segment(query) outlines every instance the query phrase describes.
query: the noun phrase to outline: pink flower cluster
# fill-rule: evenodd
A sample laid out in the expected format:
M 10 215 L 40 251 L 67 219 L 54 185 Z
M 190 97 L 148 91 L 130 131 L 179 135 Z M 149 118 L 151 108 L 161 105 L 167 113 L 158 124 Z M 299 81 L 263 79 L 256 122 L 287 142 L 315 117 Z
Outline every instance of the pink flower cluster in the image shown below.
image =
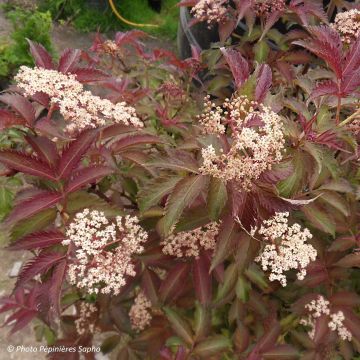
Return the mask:
M 227 10 L 228 0 L 199 0 L 197 4 L 193 8 L 192 6 L 191 12 L 195 18 L 202 22 L 207 22 L 210 28 L 214 24 L 223 22 L 227 19 L 227 15 L 228 9 Z
M 148 235 L 138 224 L 138 218 L 127 215 L 126 217 L 116 216 L 116 222 L 111 222 L 105 217 L 104 213 L 94 210 L 85 209 L 82 213 L 77 213 L 74 220 L 66 230 L 67 239 L 62 242 L 63 245 L 71 245 L 75 247 L 74 258 L 68 269 L 68 274 L 70 283 L 91 293 L 119 294 L 121 288 L 125 285 L 127 276 L 135 276 L 135 270 L 132 255 L 141 253 L 143 249 L 142 243 L 146 242 Z
M 79 312 L 79 316 L 75 321 L 75 325 L 77 333 L 81 336 L 90 333 L 92 334 L 96 332 L 97 328 L 96 329 L 96 325 L 98 314 L 98 309 L 96 305 L 92 303 L 82 302 L 80 304 Z
M 136 297 L 134 303 L 131 307 L 129 313 L 130 320 L 133 330 L 137 331 L 141 331 L 145 329 L 151 322 L 152 316 L 149 310 L 151 307 L 151 303 L 146 296 L 143 291 L 140 291 Z
M 258 17 L 262 16 L 267 17 L 272 13 L 276 11 L 282 11 L 284 10 L 286 5 L 286 1 L 284 0 L 255 0 L 254 5 L 253 3 L 253 8 Z
M 315 333 L 315 325 L 316 319 L 323 315 L 328 316 L 332 319 L 328 322 L 328 326 L 332 331 L 336 331 L 341 339 L 351 341 L 352 337 L 351 332 L 344 326 L 343 321 L 346 319 L 342 311 L 339 311 L 335 313 L 331 313 L 329 307 L 330 302 L 323 297 L 324 296 L 319 295 L 318 298 L 305 305 L 305 307 L 309 312 L 308 316 L 300 320 L 300 324 L 301 324 L 310 328 L 308 334 L 311 339 L 314 339 Z
M 214 250 L 216 245 L 216 237 L 218 233 L 219 229 L 219 223 L 213 222 L 203 226 L 190 231 L 185 231 L 173 234 L 168 237 L 162 242 L 163 248 L 163 253 L 180 258 L 185 257 L 198 257 L 201 249 L 208 250 Z
M 259 110 L 254 109 L 255 103 L 242 96 L 236 96 L 231 100 L 226 99 L 222 107 L 212 104 L 207 97 L 206 101 L 204 114 L 200 116 L 200 123 L 205 133 L 224 134 L 227 126 L 232 130 L 231 139 L 232 143 L 230 149 L 227 153 L 217 153 L 212 145 L 202 149 L 203 164 L 200 170 L 203 174 L 212 176 L 226 181 L 235 180 L 239 186 L 246 190 L 250 190 L 252 186 L 252 182 L 260 177 L 263 172 L 272 168 L 272 165 L 281 161 L 285 142 L 284 135 L 282 129 L 282 121 L 280 117 L 270 109 L 264 106 L 259 106 Z
M 269 278 L 270 281 L 278 280 L 282 286 L 287 286 L 287 280 L 284 273 L 292 269 L 298 269 L 297 278 L 302 281 L 306 275 L 306 268 L 310 262 L 315 260 L 317 255 L 317 250 L 310 244 L 306 244 L 307 240 L 312 238 L 312 235 L 308 229 L 301 230 L 300 225 L 296 223 L 291 226 L 288 225 L 289 212 L 282 213 L 277 213 L 271 218 L 263 222 L 258 232 L 270 244 L 266 244 L 260 255 L 254 260 L 260 263 L 264 271 L 271 271 Z M 253 236 L 258 229 L 252 229 Z
M 87 128 L 94 128 L 106 125 L 107 122 L 114 123 L 121 123 L 128 126 L 143 127 L 143 124 L 137 116 L 134 108 L 129 106 L 124 102 L 120 102 L 116 104 L 107 99 L 103 99 L 98 96 L 93 95 L 90 91 L 86 91 L 81 83 L 76 80 L 76 76 L 72 74 L 64 74 L 55 70 L 51 70 L 40 68 L 31 68 L 22 66 L 15 78 L 18 86 L 24 90 L 26 96 L 31 96 L 39 92 L 47 94 L 51 98 L 51 103 L 58 106 L 60 112 L 65 120 L 69 122 L 66 129 L 70 132 Z
M 341 38 L 344 43 L 349 44 L 356 40 L 360 34 L 360 10 L 356 9 L 351 9 L 351 10 L 339 13 L 336 16 L 334 22 L 331 26 L 340 33 Z

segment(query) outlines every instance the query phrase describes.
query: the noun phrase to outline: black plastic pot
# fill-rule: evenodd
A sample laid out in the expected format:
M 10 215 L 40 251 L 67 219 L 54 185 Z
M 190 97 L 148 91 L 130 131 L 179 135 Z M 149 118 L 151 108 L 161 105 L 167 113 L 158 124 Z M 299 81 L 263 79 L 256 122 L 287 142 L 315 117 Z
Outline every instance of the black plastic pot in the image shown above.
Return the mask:
M 191 45 L 202 50 L 208 49 L 213 42 L 219 41 L 217 27 L 215 26 L 209 29 L 205 22 L 198 23 L 192 26 L 188 26 L 192 18 L 188 9 L 184 7 L 180 7 L 179 23 L 177 37 L 177 44 L 180 58 L 185 59 L 191 57 Z

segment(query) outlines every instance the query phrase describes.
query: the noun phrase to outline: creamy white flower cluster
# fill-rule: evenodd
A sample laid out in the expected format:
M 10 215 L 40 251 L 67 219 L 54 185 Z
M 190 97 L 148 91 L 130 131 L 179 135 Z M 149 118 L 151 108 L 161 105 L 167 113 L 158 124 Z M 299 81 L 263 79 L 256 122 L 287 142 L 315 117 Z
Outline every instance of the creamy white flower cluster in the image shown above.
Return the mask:
M 349 44 L 356 40 L 360 34 L 360 10 L 356 9 L 351 9 L 351 10 L 339 13 L 336 16 L 333 24 L 330 25 L 339 32 L 341 38 L 344 43 Z
M 141 244 L 146 241 L 148 236 L 138 223 L 137 217 L 132 217 L 128 215 L 124 217 L 116 216 L 116 222 L 111 222 L 105 217 L 104 213 L 94 210 L 85 209 L 82 213 L 77 213 L 74 220 L 69 226 L 66 232 L 67 239 L 62 242 L 63 245 L 69 245 L 72 243 L 75 247 L 75 255 L 73 261 L 68 268 L 68 274 L 70 283 L 75 285 L 80 288 L 86 289 L 90 293 L 108 293 L 118 294 L 121 288 L 126 282 L 126 276 L 135 276 L 135 271 L 132 256 L 140 253 L 144 250 Z
M 130 309 L 129 314 L 131 325 L 134 331 L 141 331 L 145 329 L 151 322 L 152 316 L 149 310 L 151 307 L 151 302 L 146 296 L 143 291 L 140 291 L 136 297 L 133 304 Z
M 225 21 L 227 17 L 227 11 L 228 13 L 227 6 L 228 0 L 199 0 L 198 2 L 191 10 L 192 15 L 197 19 L 202 22 L 206 21 L 210 28 L 212 24 L 221 23 Z
M 190 231 L 185 231 L 173 234 L 168 237 L 161 243 L 163 246 L 163 253 L 180 258 L 185 257 L 199 257 L 200 251 L 201 249 L 208 250 L 214 250 L 216 245 L 216 236 L 218 235 L 219 227 L 219 223 L 213 222 L 203 226 Z
M 98 309 L 96 305 L 92 303 L 81 302 L 80 305 L 79 317 L 75 320 L 75 324 L 76 330 L 79 335 L 83 335 L 87 333 L 91 333 L 91 334 L 95 333 L 97 329 L 96 327 L 96 323 L 97 319 Z
M 328 326 L 332 331 L 336 331 L 341 339 L 351 341 L 352 337 L 351 333 L 343 324 L 345 317 L 342 311 L 339 311 L 335 313 L 330 313 L 329 305 L 329 301 L 324 298 L 323 296 L 319 295 L 318 298 L 305 305 L 305 307 L 309 312 L 308 317 L 300 319 L 300 324 L 307 326 L 311 329 L 308 332 L 308 334 L 311 339 L 314 339 L 315 333 L 315 325 L 316 319 L 323 315 L 330 316 L 330 321 L 328 322 Z
M 22 66 L 15 78 L 18 87 L 22 88 L 27 96 L 31 96 L 39 92 L 47 94 L 50 98 L 52 104 L 56 104 L 65 120 L 70 122 L 65 129 L 70 132 L 87 128 L 94 128 L 106 125 L 107 122 L 114 123 L 121 123 L 128 126 L 143 127 L 143 124 L 136 114 L 135 109 L 124 102 L 120 102 L 116 104 L 107 99 L 103 99 L 98 96 L 93 95 L 90 91 L 86 91 L 81 83 L 76 80 L 76 76 L 72 74 L 64 74 L 55 70 Z
M 207 99 L 204 114 L 200 116 L 200 122 L 205 133 L 221 134 L 225 134 L 225 126 L 228 125 L 231 129 L 231 145 L 230 150 L 226 153 L 217 154 L 212 144 L 202 150 L 203 164 L 200 169 L 201 173 L 215 177 L 226 181 L 235 180 L 239 186 L 246 190 L 250 190 L 252 186 L 252 182 L 260 177 L 263 172 L 272 168 L 272 165 L 281 161 L 285 142 L 284 135 L 282 129 L 282 122 L 280 117 L 268 107 L 260 106 L 260 110 L 254 110 L 255 103 L 250 101 L 242 96 L 237 96 L 230 100 L 226 100 L 222 107 L 216 107 Z
M 288 225 L 289 212 L 277 213 L 271 218 L 263 222 L 258 232 L 267 241 L 272 243 L 266 244 L 260 255 L 254 260 L 260 263 L 264 271 L 271 271 L 269 278 L 270 281 L 278 280 L 282 286 L 287 286 L 287 280 L 284 272 L 294 269 L 298 269 L 297 278 L 302 281 L 306 274 L 306 268 L 310 262 L 315 260 L 317 255 L 317 250 L 310 244 L 306 244 L 307 240 L 312 238 L 312 235 L 308 229 L 301 230 L 301 226 L 296 223 L 291 226 Z M 256 233 L 256 229 L 252 229 L 252 234 Z

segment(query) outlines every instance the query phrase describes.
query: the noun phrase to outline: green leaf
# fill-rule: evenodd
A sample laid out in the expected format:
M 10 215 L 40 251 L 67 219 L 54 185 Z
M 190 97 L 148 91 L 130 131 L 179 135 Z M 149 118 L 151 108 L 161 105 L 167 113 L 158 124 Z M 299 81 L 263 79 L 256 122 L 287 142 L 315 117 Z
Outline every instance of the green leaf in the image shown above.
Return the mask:
M 279 192 L 281 196 L 288 198 L 292 195 L 299 191 L 304 181 L 304 178 L 306 174 L 306 167 L 305 169 L 306 164 L 305 160 L 302 154 L 298 151 L 294 153 L 292 161 L 292 167 L 294 171 L 291 174 L 288 178 L 279 182 L 277 186 Z
M 244 303 L 248 301 L 249 297 L 249 291 L 251 290 L 251 286 L 247 280 L 242 276 L 240 275 L 238 278 L 235 288 L 235 291 L 238 299 L 242 301 Z
M 265 291 L 269 289 L 269 284 L 266 278 L 264 273 L 254 264 L 252 264 L 244 273 L 250 281 L 256 285 L 261 289 Z
M 360 258 L 359 254 L 353 253 L 354 254 L 349 254 L 345 256 L 337 262 L 335 264 L 336 266 L 348 268 L 355 267 L 360 268 Z
M 139 207 L 142 212 L 147 210 L 151 207 L 158 204 L 164 196 L 168 195 L 172 191 L 175 186 L 183 177 L 177 176 L 173 176 L 171 177 L 155 178 L 148 182 L 139 192 L 137 196 L 138 198 Z
M 197 302 L 196 305 L 195 309 L 194 322 L 194 329 L 197 341 L 202 338 L 208 333 L 211 328 L 211 313 L 209 308 L 205 306 L 204 306 Z
M 226 337 L 222 335 L 215 335 L 217 336 L 213 336 L 209 337 L 201 342 L 197 344 L 193 352 L 196 355 L 204 358 L 207 357 L 218 354 L 222 354 L 227 350 L 231 348 L 231 340 Z
M 262 40 L 258 42 L 257 42 L 253 49 L 254 49 L 255 56 L 255 60 L 259 63 L 263 63 L 267 60 L 270 48 L 266 40 Z
M 165 210 L 165 215 L 159 223 L 159 229 L 164 237 L 170 233 L 172 228 L 176 225 L 180 218 L 185 208 L 189 207 L 193 202 L 200 194 L 206 187 L 208 183 L 208 178 L 201 175 L 195 176 L 189 176 L 178 182 L 168 199 Z
M 232 263 L 226 268 L 224 276 L 224 280 L 222 284 L 220 284 L 218 290 L 216 298 L 217 303 L 218 302 L 222 300 L 225 297 L 233 290 L 234 290 L 235 286 L 238 276 L 238 268 L 236 263 Z
M 325 202 L 329 204 L 333 207 L 338 210 L 346 217 L 348 217 L 350 212 L 349 206 L 347 202 L 342 196 L 335 192 L 331 191 L 322 191 L 322 193 L 320 199 Z
M 313 203 L 303 207 L 303 211 L 306 217 L 310 222 L 313 226 L 323 231 L 332 235 L 333 236 L 335 236 L 335 232 L 336 228 L 334 222 L 330 216 L 330 215 L 326 213 L 324 209 L 317 205 Z
M 323 154 L 322 147 L 316 144 L 306 141 L 304 145 L 304 150 L 310 154 L 314 159 L 316 161 L 317 167 L 317 173 L 320 174 L 322 170 L 323 156 Z
M 103 354 L 105 354 L 109 353 L 115 349 L 120 342 L 121 341 L 121 337 L 118 335 L 112 335 L 104 340 L 102 343 L 100 347 Z
M 218 220 L 221 213 L 227 201 L 227 192 L 226 187 L 221 180 L 216 178 L 211 178 L 207 202 L 209 214 L 210 219 L 214 221 Z
M 3 219 L 9 213 L 12 208 L 13 200 L 14 196 L 12 191 L 8 189 L 4 186 L 1 186 L 0 189 L 0 219 Z
M 285 345 L 277 345 L 275 346 L 271 349 L 262 354 L 264 360 L 295 360 L 300 358 L 300 354 L 296 349 L 289 345 L 283 344 Z
M 11 239 L 16 240 L 19 238 L 36 231 L 44 229 L 55 221 L 57 212 L 55 208 L 51 208 L 43 211 L 29 218 L 24 220 L 20 220 L 11 230 Z
M 186 320 L 175 311 L 168 307 L 164 307 L 163 309 L 165 313 L 165 314 L 169 321 L 172 328 L 176 334 L 180 337 L 187 343 L 191 345 L 193 344 L 193 334 L 189 325 Z
M 230 215 L 222 221 L 217 239 L 217 243 L 215 253 L 213 257 L 211 266 L 210 270 L 212 271 L 215 267 L 225 260 L 231 253 L 232 249 L 232 244 L 238 235 L 239 237 L 238 226 Z

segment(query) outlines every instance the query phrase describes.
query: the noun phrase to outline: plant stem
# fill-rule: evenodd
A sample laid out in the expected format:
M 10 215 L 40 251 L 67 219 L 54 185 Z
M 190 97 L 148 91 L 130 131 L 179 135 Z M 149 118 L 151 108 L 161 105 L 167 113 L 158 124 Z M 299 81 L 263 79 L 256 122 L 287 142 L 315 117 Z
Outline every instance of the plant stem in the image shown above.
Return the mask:
M 357 110 L 357 111 L 344 120 L 340 123 L 338 123 L 337 127 L 342 127 L 346 125 L 358 116 L 360 116 L 360 109 Z

